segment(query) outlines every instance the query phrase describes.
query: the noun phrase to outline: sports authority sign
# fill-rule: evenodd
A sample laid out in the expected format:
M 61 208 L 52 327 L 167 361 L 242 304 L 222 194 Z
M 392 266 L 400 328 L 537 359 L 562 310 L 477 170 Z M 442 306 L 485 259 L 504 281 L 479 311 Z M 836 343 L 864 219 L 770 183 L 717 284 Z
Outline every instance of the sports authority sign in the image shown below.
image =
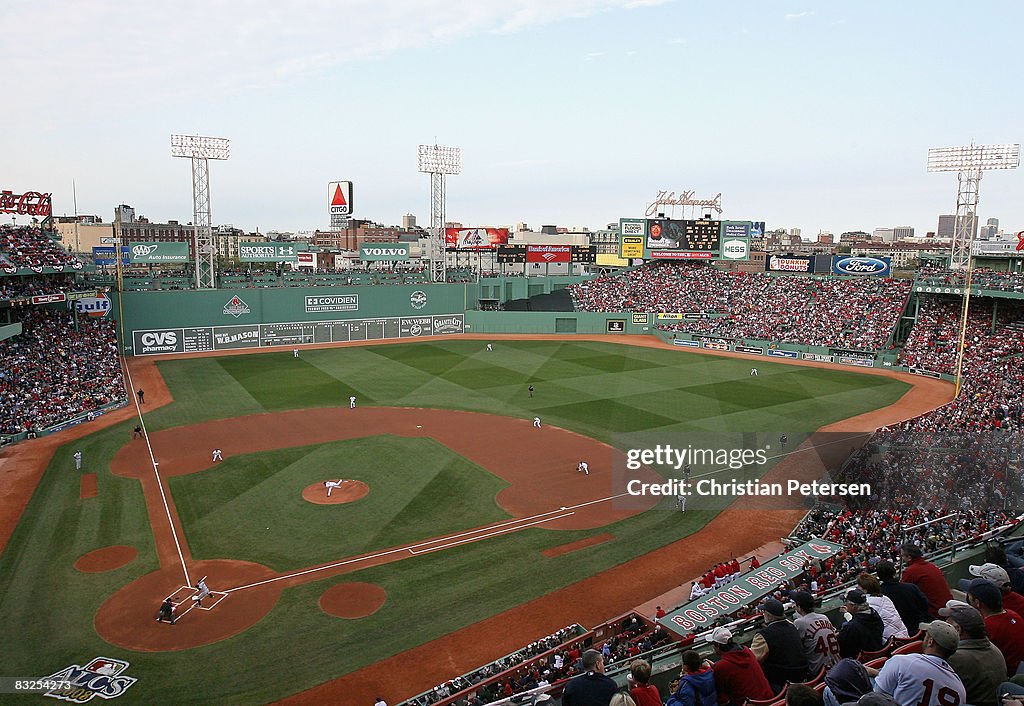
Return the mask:
M 527 245 L 526 258 L 526 263 L 568 263 L 571 261 L 572 245 Z
M 258 242 L 241 242 L 239 248 L 240 262 L 298 262 L 298 252 L 307 248 L 306 244 L 288 243 Z
M 704 631 L 713 628 L 718 618 L 729 615 L 775 591 L 779 585 L 802 574 L 807 561 L 813 559 L 824 560 L 836 554 L 844 548 L 840 545 L 820 539 L 814 539 L 742 575 L 734 581 L 708 593 L 684 605 L 657 621 L 662 625 L 683 636 Z

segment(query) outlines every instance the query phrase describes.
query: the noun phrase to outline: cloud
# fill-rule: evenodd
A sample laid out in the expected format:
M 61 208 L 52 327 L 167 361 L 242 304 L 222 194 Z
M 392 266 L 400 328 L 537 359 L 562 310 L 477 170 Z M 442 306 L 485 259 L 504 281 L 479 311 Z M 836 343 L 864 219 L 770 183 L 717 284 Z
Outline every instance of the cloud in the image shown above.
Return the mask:
M 814 15 L 814 11 L 804 11 L 796 13 L 788 13 L 784 15 L 784 19 L 788 21 L 810 17 Z
M 490 33 L 515 33 L 546 24 L 658 4 L 663 0 L 505 0 L 495 3 L 467 0 L 254 0 L 241 6 L 227 0 L 139 0 L 127 5 L 117 0 L 41 0 L 16 4 L 4 10 L 5 27 L 46 27 L 44 38 L 30 31 L 0 34 L 0 62 L 8 76 L 22 77 L 48 89 L 36 95 L 31 108 L 40 118 L 56 112 L 73 120 L 68 105 L 116 111 L 119 101 L 183 99 L 229 94 L 239 88 L 275 87 L 304 76 L 317 76 L 345 63 L 376 59 L 399 52 L 430 47 Z
M 672 45 L 682 45 L 688 43 L 688 39 L 683 37 L 677 37 L 670 39 L 668 43 Z
M 603 56 L 606 54 L 603 52 L 590 52 L 585 55 L 585 60 L 592 60 Z

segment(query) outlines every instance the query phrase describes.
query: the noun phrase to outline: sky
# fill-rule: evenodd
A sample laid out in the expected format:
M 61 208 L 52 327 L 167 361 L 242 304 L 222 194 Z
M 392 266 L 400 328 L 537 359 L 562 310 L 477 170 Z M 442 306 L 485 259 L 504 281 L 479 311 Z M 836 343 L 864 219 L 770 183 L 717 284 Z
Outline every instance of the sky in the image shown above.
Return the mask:
M 935 229 L 938 214 L 955 212 L 957 175 L 925 171 L 928 147 L 1020 142 L 1024 136 L 1020 27 L 1024 26 L 1024 3 L 1011 0 L 964 4 L 945 0 L 836 2 L 749 0 L 695 2 L 660 0 L 252 0 L 243 4 L 224 0 L 8 0 L 0 49 L 7 87 L 0 127 L 0 190 L 52 192 L 55 214 L 73 213 L 72 182 L 76 186 L 78 212 L 112 219 L 114 206 L 125 202 L 153 221 L 192 221 L 190 160 L 169 156 L 172 132 L 231 138 L 231 158 L 210 163 L 213 222 L 253 231 L 328 228 L 327 183 L 338 179 L 354 181 L 354 217 L 396 225 L 407 212 L 430 225 L 430 177 L 417 171 L 418 144 L 461 147 L 462 171 L 447 179 L 447 218 L 467 225 L 546 224 L 599 228 L 622 217 L 640 217 L 659 190 L 692 190 L 702 197 L 722 193 L 723 218 L 766 221 L 768 228 L 799 227 L 807 235 L 910 224 L 921 234 Z M 979 218 L 997 217 L 1008 232 L 1024 229 L 1023 169 L 988 172 L 981 181 Z

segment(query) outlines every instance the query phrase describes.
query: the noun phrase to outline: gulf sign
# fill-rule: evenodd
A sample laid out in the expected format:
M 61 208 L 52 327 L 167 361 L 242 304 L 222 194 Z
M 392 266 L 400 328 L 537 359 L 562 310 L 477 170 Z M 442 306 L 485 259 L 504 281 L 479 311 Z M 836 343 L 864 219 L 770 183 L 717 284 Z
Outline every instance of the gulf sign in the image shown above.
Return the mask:
M 889 276 L 891 272 L 891 258 L 886 257 L 832 256 L 832 273 L 839 275 L 858 275 Z
M 510 236 L 508 228 L 445 228 L 445 235 L 446 247 L 450 249 L 467 250 L 490 250 L 499 245 L 507 244 Z
M 526 260 L 527 263 L 569 263 L 571 260 L 572 245 L 527 245 Z
M 68 302 L 69 307 L 73 307 L 77 313 L 87 315 L 91 317 L 105 317 L 111 309 L 111 302 L 105 295 L 101 293 L 94 297 L 85 297 Z

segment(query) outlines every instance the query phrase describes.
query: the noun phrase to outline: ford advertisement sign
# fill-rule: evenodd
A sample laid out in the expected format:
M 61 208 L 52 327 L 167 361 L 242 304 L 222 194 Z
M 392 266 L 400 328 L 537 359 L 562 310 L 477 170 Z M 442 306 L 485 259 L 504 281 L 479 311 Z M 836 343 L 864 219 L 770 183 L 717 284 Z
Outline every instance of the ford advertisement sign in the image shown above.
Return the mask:
M 832 256 L 832 273 L 839 275 L 862 275 L 889 276 L 891 272 L 891 258 L 884 257 Z

